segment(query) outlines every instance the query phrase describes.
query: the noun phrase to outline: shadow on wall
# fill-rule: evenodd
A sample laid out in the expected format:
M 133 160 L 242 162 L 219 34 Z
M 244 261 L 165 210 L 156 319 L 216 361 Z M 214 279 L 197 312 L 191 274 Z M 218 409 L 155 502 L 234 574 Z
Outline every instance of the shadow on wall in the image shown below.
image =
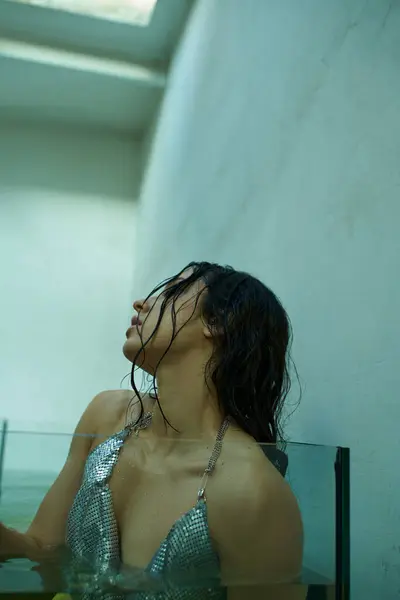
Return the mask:
M 99 133 L 72 131 L 66 127 L 48 128 L 36 126 L 0 124 L 0 139 L 3 159 L 0 164 L 0 180 L 3 188 L 14 187 L 17 181 L 19 189 L 52 189 L 79 194 L 117 197 L 131 201 L 138 195 L 141 167 L 140 144 L 122 136 L 106 136 Z M 74 175 L 67 178 L 65 174 L 65 163 L 69 164 L 68 172 Z M 118 154 L 117 164 L 115 158 Z

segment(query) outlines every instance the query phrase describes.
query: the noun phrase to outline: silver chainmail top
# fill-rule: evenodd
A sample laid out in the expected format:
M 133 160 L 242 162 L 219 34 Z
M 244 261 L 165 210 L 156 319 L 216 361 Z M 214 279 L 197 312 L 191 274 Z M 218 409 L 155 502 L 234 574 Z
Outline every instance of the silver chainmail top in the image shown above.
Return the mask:
M 127 568 L 126 573 L 121 562 L 118 526 L 114 512 L 111 492 L 108 483 L 119 456 L 120 449 L 131 433 L 137 434 L 151 423 L 151 413 L 146 413 L 138 424 L 128 426 L 96 447 L 88 456 L 81 486 L 76 496 L 69 514 L 67 524 L 66 543 L 71 553 L 71 559 L 66 578 L 72 594 L 75 585 L 81 600 L 122 600 L 126 598 L 136 600 L 226 600 L 226 589 L 220 586 L 219 558 L 213 548 L 208 526 L 205 490 L 208 476 L 213 472 L 221 451 L 223 438 L 229 424 L 228 418 L 223 422 L 217 435 L 216 442 L 203 478 L 196 505 L 175 522 L 146 569 L 141 571 Z M 140 591 L 129 592 L 128 588 Z M 84 572 L 87 576 L 85 585 Z

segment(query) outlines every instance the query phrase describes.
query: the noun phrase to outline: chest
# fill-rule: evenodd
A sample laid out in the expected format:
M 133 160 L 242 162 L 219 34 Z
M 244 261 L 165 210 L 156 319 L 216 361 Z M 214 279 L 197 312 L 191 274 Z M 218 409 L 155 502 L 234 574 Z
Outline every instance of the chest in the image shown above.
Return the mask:
M 122 449 L 109 481 L 109 486 L 112 496 L 114 512 L 119 531 L 121 559 L 126 564 L 141 568 L 147 567 L 162 544 L 171 533 L 171 529 L 178 523 L 182 524 L 182 516 L 190 514 L 193 518 L 204 471 L 207 465 L 208 454 L 200 451 L 191 455 L 187 455 L 185 460 L 161 452 L 151 453 L 145 443 L 136 440 L 127 442 Z M 209 527 L 208 519 L 206 514 L 200 516 L 196 513 L 196 528 Z

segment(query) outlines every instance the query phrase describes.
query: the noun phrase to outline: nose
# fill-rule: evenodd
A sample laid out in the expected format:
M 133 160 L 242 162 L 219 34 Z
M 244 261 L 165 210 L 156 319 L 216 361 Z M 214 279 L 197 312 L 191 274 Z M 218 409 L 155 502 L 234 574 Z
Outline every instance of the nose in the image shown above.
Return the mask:
M 141 299 L 134 301 L 133 306 L 134 310 L 138 313 L 143 312 L 146 304 L 144 299 Z

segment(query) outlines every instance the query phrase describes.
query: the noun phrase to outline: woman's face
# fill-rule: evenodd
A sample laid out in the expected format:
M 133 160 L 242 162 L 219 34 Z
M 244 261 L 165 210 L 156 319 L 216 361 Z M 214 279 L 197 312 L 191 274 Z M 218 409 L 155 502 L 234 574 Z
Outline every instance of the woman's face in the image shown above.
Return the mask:
M 123 348 L 125 357 L 147 372 L 152 374 L 168 348 L 167 361 L 196 348 L 203 348 L 210 334 L 201 317 L 201 295 L 205 287 L 203 281 L 196 281 L 185 290 L 176 300 L 172 300 L 167 303 L 160 323 L 155 333 L 163 302 L 165 298 L 164 291 L 190 276 L 191 271 L 185 271 L 154 296 L 149 298 L 137 300 L 132 304 L 135 312 L 131 322 L 131 326 L 126 333 L 126 341 Z M 173 303 L 176 315 L 175 333 L 172 320 Z M 145 350 L 138 354 L 144 345 Z

